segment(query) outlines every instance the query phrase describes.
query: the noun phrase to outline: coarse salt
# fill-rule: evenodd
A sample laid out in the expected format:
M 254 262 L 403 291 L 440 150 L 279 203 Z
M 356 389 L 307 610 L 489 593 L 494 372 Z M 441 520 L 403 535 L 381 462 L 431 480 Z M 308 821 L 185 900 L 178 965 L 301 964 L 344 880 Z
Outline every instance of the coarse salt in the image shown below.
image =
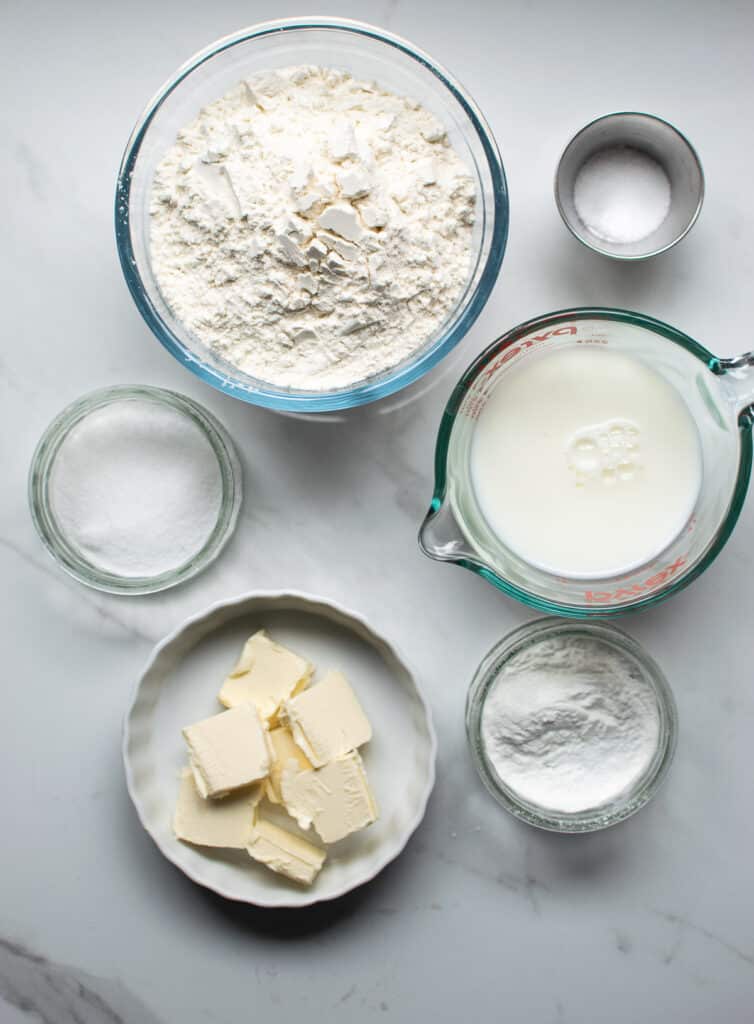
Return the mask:
M 651 235 L 664 221 L 670 208 L 671 188 L 667 174 L 659 163 L 646 153 L 629 146 L 613 146 L 597 152 L 586 161 L 576 176 L 574 184 L 574 204 L 579 217 L 592 234 L 605 241 L 620 244 L 637 242 Z

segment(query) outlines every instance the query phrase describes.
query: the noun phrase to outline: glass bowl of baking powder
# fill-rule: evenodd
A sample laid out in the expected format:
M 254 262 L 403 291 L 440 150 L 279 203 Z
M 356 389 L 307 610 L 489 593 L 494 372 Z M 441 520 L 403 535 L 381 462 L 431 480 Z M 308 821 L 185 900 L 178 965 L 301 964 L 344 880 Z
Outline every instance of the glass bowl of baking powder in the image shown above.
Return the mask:
M 371 26 L 344 19 L 308 18 L 266 22 L 217 41 L 184 64 L 148 103 L 128 142 L 118 177 L 115 206 L 116 238 L 122 269 L 135 303 L 154 335 L 181 364 L 211 385 L 242 400 L 281 411 L 311 413 L 348 409 L 385 397 L 419 380 L 460 342 L 483 309 L 499 273 L 507 240 L 509 209 L 504 169 L 493 135 L 472 98 L 446 70 L 407 41 Z M 311 167 L 296 165 L 295 141 L 305 150 L 309 128 L 301 112 L 317 88 L 332 108 L 332 136 L 316 158 L 318 180 L 311 186 Z M 222 124 L 222 116 L 237 102 L 248 103 L 248 125 Z M 463 270 L 451 275 L 447 268 L 461 264 L 452 221 L 465 225 Z M 412 159 L 410 181 L 385 179 L 407 156 Z M 297 118 L 287 125 L 281 109 L 281 80 Z M 201 251 L 202 240 L 218 238 L 222 260 Z M 391 230 L 414 223 L 410 249 Z M 339 320 L 329 335 L 319 337 L 316 312 L 324 322 Z M 312 134 L 330 111 L 312 107 Z M 355 316 L 345 316 L 345 304 L 363 300 Z M 366 97 L 355 114 L 346 94 Z M 432 127 L 405 134 L 412 119 Z M 356 147 L 350 139 L 346 114 L 356 126 Z M 389 108 L 403 102 L 394 129 Z M 455 160 L 467 181 L 459 190 Z M 259 156 L 255 164 L 247 156 L 257 143 Z M 343 284 L 341 301 L 330 286 Z M 269 198 L 280 183 L 279 203 Z M 323 156 L 334 161 L 333 167 L 321 167 Z M 205 202 L 186 200 L 188 190 Z M 183 161 L 175 147 L 188 147 Z M 396 295 L 392 309 L 384 295 Z M 292 190 L 297 206 L 289 212 Z M 364 140 L 367 119 L 372 136 Z M 316 202 L 333 204 L 323 212 Z
M 471 683 L 466 706 L 467 738 L 474 763 L 485 786 L 502 807 L 526 823 L 550 831 L 565 833 L 591 832 L 616 824 L 637 812 L 655 795 L 671 764 L 677 737 L 677 713 L 674 698 L 662 671 L 637 642 L 621 630 L 609 624 L 549 617 L 532 621 L 504 636 L 483 659 Z

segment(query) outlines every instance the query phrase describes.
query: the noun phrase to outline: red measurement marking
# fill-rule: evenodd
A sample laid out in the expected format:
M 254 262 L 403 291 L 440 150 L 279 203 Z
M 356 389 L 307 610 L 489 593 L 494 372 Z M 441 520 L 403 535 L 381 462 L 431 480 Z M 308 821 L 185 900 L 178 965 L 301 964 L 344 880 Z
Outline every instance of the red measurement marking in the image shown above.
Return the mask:
M 538 344 L 556 336 L 575 335 L 578 329 L 575 325 L 569 325 L 556 328 L 518 341 L 511 347 L 493 351 L 488 356 L 486 361 L 481 363 L 477 371 L 477 375 L 461 407 L 460 412 L 472 419 L 478 418 L 488 397 L 484 389 L 494 375 L 504 366 L 523 352 Z
M 641 582 L 637 582 L 629 587 L 622 587 L 612 592 L 588 590 L 585 594 L 585 602 L 592 604 L 596 604 L 619 602 L 629 600 L 644 593 L 652 592 L 664 584 L 675 575 L 677 571 L 687 564 L 686 556 L 681 556 L 673 563 Z
M 473 391 L 468 393 L 464 400 L 461 412 L 469 418 L 474 420 L 478 419 L 479 416 L 486 403 L 487 396 Z

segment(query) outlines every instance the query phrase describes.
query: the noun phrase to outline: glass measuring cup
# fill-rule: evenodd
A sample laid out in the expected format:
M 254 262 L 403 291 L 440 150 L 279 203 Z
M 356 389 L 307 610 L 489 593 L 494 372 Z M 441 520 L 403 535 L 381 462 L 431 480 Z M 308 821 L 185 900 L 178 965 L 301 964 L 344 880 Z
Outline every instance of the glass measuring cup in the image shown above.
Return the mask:
M 436 446 L 434 496 L 418 537 L 422 551 L 435 560 L 455 563 L 472 570 L 509 595 L 534 608 L 565 616 L 606 616 L 657 603 L 690 583 L 706 569 L 727 541 L 740 513 L 751 471 L 754 412 L 754 351 L 735 358 L 719 358 L 683 333 L 651 317 L 617 309 L 581 308 L 560 311 L 529 321 L 509 331 L 480 354 L 463 375 L 452 394 L 443 415 Z M 643 565 L 615 577 L 591 579 L 556 576 L 528 563 L 503 543 L 488 526 L 477 501 L 471 479 L 470 458 L 474 429 L 485 403 L 502 376 L 525 360 L 534 359 L 551 350 L 579 346 L 600 346 L 639 359 L 661 374 L 680 393 L 697 426 L 702 456 L 702 482 L 697 501 L 685 528 L 662 553 Z

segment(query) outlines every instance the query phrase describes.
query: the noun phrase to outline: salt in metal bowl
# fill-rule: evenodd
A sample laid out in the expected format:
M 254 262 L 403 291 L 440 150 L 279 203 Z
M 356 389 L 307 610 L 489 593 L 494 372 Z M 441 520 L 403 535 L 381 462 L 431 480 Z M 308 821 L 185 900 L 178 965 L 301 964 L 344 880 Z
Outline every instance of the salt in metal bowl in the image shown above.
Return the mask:
M 682 133 L 667 121 L 650 114 L 634 112 L 618 112 L 599 117 L 580 130 L 567 145 L 559 161 L 555 178 L 555 200 L 564 223 L 577 239 L 595 252 L 620 260 L 641 260 L 661 253 L 672 247 L 688 233 L 698 217 L 703 202 L 705 186 L 702 166 L 696 151 Z M 574 199 L 574 187 L 577 176 L 586 163 L 598 153 L 624 147 L 647 155 L 662 167 L 670 183 L 670 207 L 664 219 L 651 233 L 635 241 L 619 242 L 608 241 L 592 230 L 579 215 Z

